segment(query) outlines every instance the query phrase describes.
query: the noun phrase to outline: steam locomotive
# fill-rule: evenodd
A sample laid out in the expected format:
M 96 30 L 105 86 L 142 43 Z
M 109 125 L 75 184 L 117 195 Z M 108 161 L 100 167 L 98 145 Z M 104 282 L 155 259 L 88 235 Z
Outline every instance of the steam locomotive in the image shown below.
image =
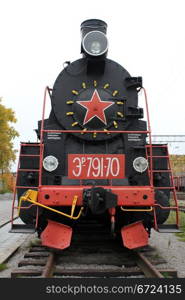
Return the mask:
M 125 247 L 132 249 L 147 245 L 151 228 L 165 232 L 167 225 L 163 224 L 168 217 L 170 209 L 169 199 L 171 188 L 175 194 L 168 157 L 168 150 L 166 145 L 152 145 L 147 102 L 146 103 L 146 113 L 148 121 L 143 120 L 144 116 L 144 109 L 138 106 L 138 95 L 142 89 L 145 96 L 146 96 L 141 77 L 132 77 L 120 64 L 107 58 L 108 42 L 106 34 L 107 25 L 104 21 L 96 19 L 85 20 L 81 25 L 81 32 L 82 36 L 81 47 L 82 58 L 71 63 L 66 61 L 64 68 L 57 78 L 52 89 L 46 88 L 45 93 L 42 119 L 38 123 L 36 132 L 39 142 L 35 143 L 21 143 L 20 157 L 17 173 L 16 192 L 18 196 L 18 203 L 17 208 L 15 197 L 13 207 L 18 209 L 20 217 L 25 224 L 12 224 L 12 232 L 29 232 L 37 229 L 43 245 L 57 249 L 63 249 L 70 246 L 73 231 L 81 223 L 86 224 L 90 220 L 98 224 L 103 224 L 113 236 L 120 236 Z M 45 118 L 45 108 L 48 97 L 51 101 L 51 110 L 49 118 Z

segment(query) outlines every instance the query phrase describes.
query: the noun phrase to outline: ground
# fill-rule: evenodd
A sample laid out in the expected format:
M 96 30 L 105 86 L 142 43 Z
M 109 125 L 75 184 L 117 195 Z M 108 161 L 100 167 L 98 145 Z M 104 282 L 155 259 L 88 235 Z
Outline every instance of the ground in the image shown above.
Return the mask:
M 174 269 L 178 271 L 178 277 L 183 278 L 185 278 L 185 242 L 179 241 L 178 237 L 173 233 L 161 233 L 157 232 L 153 229 L 152 232 L 150 240 L 150 245 L 156 248 L 158 253 L 159 253 L 159 256 L 163 257 L 168 263 L 169 268 L 170 268 Z
M 11 198 L 12 200 L 12 194 L 0 194 L 0 226 L 6 222 L 6 221 L 10 220 L 11 216 L 11 211 L 12 203 Z
M 179 240 L 179 238 L 172 233 L 159 233 L 153 230 L 150 239 L 150 245 L 156 248 L 158 253 L 160 257 L 164 258 L 168 263 L 168 268 L 178 270 L 178 277 L 185 278 L 185 242 Z M 10 194 L 6 194 L 4 195 L 0 195 L 0 226 L 4 222 L 8 221 L 11 215 L 12 195 Z M 10 268 L 15 268 L 22 255 L 25 251 L 25 247 L 29 247 L 24 243 L 23 246 L 18 250 L 17 254 L 8 261 L 7 265 L 9 269 L 0 272 L 0 277 L 10 277 Z M 5 238 L 5 234 L 7 235 L 6 237 L 8 240 L 8 236 L 11 240 L 13 234 L 8 233 L 9 223 L 7 227 L 7 232 L 3 232 L 3 238 Z M 23 237 L 22 243 L 26 238 L 27 242 L 31 238 L 36 238 L 32 234 L 29 238 Z M 5 248 L 0 248 L 0 251 L 5 251 Z M 0 229 L 0 233 L 6 229 Z M 164 267 L 166 269 L 166 263 Z M 12 238 L 12 243 L 14 240 Z M 17 237 L 18 239 L 18 234 Z

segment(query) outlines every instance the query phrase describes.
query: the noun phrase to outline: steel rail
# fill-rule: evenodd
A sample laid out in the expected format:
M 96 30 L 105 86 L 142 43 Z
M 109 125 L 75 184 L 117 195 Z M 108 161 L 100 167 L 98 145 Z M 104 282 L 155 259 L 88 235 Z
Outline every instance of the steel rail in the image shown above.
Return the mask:
M 62 258 L 56 252 L 49 253 L 45 247 L 41 246 L 33 246 L 28 253 L 24 255 L 24 259 L 18 263 L 18 269 L 14 269 L 11 273 L 11 278 L 14 278 L 22 276 L 25 277 L 34 277 L 51 278 L 57 276 L 61 277 L 65 276 L 96 277 L 105 277 L 110 278 L 139 276 L 143 275 L 147 278 L 163 278 L 165 277 L 161 274 L 166 272 L 171 277 L 177 278 L 177 271 L 170 269 L 163 269 L 157 270 L 153 265 L 143 254 L 134 250 L 130 250 L 129 252 L 125 252 L 126 256 L 124 254 L 122 258 L 122 263 L 127 267 L 123 269 L 118 267 L 117 263 L 113 263 L 115 268 L 104 268 L 99 269 L 91 267 L 87 268 L 82 268 L 77 266 L 73 268 L 64 268 L 60 263 L 58 259 Z M 64 257 L 63 255 L 64 262 L 69 262 L 74 254 L 74 251 L 67 253 L 66 251 Z M 120 260 L 123 253 L 120 247 L 118 250 L 116 247 L 115 252 L 111 252 L 114 257 L 117 253 Z M 87 252 L 86 251 L 81 253 L 77 251 L 80 256 Z M 162 262 L 153 262 L 159 264 Z M 102 239 L 101 241 L 101 248 L 102 246 Z M 30 269 L 29 266 L 33 266 Z M 19 268 L 21 267 L 27 267 L 25 268 Z
M 155 266 L 151 264 L 151 262 L 141 253 L 137 251 L 134 251 L 134 255 L 136 256 L 136 262 L 139 267 L 143 272 L 147 279 L 148 278 L 164 278 L 164 276 L 159 272 L 161 271 L 157 270 Z
M 53 275 L 55 260 L 55 255 L 52 251 L 48 257 L 47 262 L 42 272 L 42 273 L 41 277 L 46 278 L 51 278 Z
M 4 227 L 6 225 L 12 222 L 11 218 L 10 220 L 6 221 L 2 224 L 0 225 L 0 229 Z M 19 218 L 19 216 L 15 217 L 14 216 L 13 221 Z

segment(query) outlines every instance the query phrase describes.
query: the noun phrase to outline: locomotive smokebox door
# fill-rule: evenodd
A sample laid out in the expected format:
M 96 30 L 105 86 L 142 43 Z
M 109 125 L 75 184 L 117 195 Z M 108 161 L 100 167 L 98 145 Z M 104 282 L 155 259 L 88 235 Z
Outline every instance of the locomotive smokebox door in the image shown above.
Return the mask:
M 111 192 L 106 190 L 106 189 L 99 187 L 95 187 L 91 189 L 89 189 L 84 191 L 83 200 L 84 198 L 84 206 L 87 210 L 88 208 L 91 210 L 92 214 L 97 215 L 104 213 L 108 208 L 112 208 L 117 206 L 117 195 L 116 195 Z

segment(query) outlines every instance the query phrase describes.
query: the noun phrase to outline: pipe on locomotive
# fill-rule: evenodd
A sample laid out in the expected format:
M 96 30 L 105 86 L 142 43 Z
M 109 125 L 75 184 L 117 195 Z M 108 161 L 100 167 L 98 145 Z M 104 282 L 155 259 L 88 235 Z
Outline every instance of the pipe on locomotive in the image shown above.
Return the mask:
M 104 21 L 97 19 L 91 19 L 84 21 L 81 25 L 82 42 L 81 43 L 81 52 L 84 56 L 89 58 L 92 59 L 96 58 L 100 59 L 104 59 L 106 57 L 108 49 L 108 41 L 106 35 L 107 29 L 107 25 Z

